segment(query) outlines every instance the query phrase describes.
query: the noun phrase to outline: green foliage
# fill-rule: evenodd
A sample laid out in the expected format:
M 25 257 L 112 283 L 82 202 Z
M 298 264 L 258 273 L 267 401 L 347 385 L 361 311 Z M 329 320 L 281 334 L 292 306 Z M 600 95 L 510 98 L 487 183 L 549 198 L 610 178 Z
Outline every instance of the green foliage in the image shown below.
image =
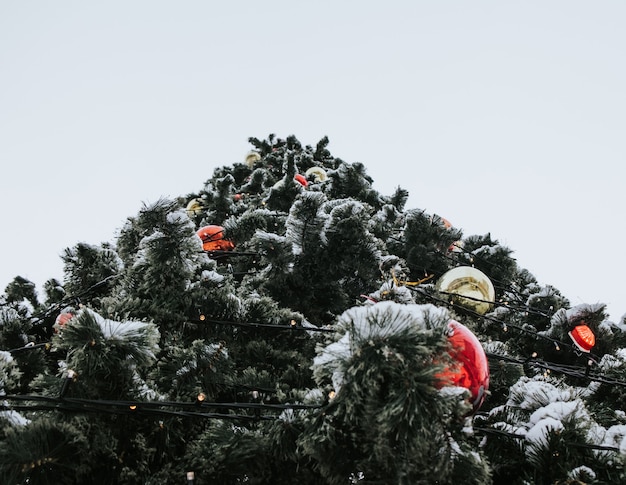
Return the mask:
M 466 236 L 439 215 L 406 208 L 409 192 L 398 187 L 390 197 L 377 193 L 364 165 L 332 157 L 326 136 L 313 146 L 303 145 L 294 137 L 249 138 L 255 156 L 216 169 L 196 193 L 146 204 L 126 220 L 115 241 L 96 245 L 80 243 L 63 251 L 64 280 L 44 283 L 45 301 L 39 301 L 34 283 L 17 276 L 0 297 L 0 392 L 4 393 L 0 421 L 0 474 L 4 483 L 181 484 L 188 472 L 195 472 L 195 484 L 432 484 L 625 483 L 626 415 L 626 322 L 607 322 L 603 304 L 572 306 L 556 288 L 542 285 L 513 258 L 513 252 L 488 234 Z M 461 322 L 478 337 L 489 356 L 490 386 L 482 408 L 472 410 L 467 389 L 443 384 L 440 372 L 460 367 L 450 353 L 447 324 L 451 318 Z M 483 316 L 437 294 L 436 280 L 455 266 L 475 266 L 487 275 L 497 291 L 492 310 Z M 206 225 L 221 225 L 235 250 L 205 252 L 196 231 Z M 583 322 L 596 334 L 596 346 L 589 354 L 571 345 L 570 330 Z M 294 180 L 314 167 L 305 184 Z M 74 316 L 64 324 L 56 318 L 68 312 Z M 195 211 L 185 210 L 192 199 L 200 205 Z
M 115 398 L 131 397 L 135 395 L 135 371 L 148 368 L 157 359 L 159 332 L 153 324 L 140 322 L 118 322 L 104 318 L 84 308 L 75 317 L 68 321 L 54 338 L 54 345 L 67 352 L 64 367 L 72 370 L 78 374 L 79 378 L 72 394 L 86 397 Z
M 103 294 L 106 289 L 101 283 L 117 276 L 121 266 L 121 260 L 113 247 L 109 244 L 103 244 L 99 246 L 90 245 L 85 243 L 79 243 L 73 248 L 67 248 L 62 255 L 65 276 L 64 287 L 65 293 L 74 296 L 82 295 L 86 297 L 86 301 L 90 301 Z M 93 288 L 97 286 L 97 291 L 91 291 L 86 295 L 84 295 L 85 290 Z
M 337 322 L 346 331 L 337 341 L 328 345 L 316 358 L 313 371 L 320 386 L 334 388 L 336 392 L 327 409 L 309 422 L 307 432 L 299 439 L 304 451 L 315 459 L 321 473 L 329 483 L 343 483 L 346 476 L 363 474 L 369 483 L 451 483 L 458 446 L 453 436 L 460 435 L 467 406 L 459 393 L 443 393 L 438 390 L 436 374 L 443 369 L 447 361 L 443 358 L 446 341 L 443 335 L 448 314 L 430 306 L 401 305 L 386 302 L 371 306 L 349 310 Z M 485 469 L 482 459 L 477 458 L 474 466 Z M 347 456 L 345 461 L 332 460 L 339 454 Z
M 25 300 L 30 303 L 33 307 L 37 307 L 39 304 L 35 284 L 28 280 L 20 276 L 16 276 L 12 282 L 8 284 L 5 290 L 5 298 L 8 303 L 19 302 Z
M 18 311 L 10 307 L 0 308 L 0 348 L 7 351 L 14 350 L 3 360 L 11 362 L 10 368 L 17 366 L 17 372 L 12 371 L 0 378 L 7 392 L 26 392 L 29 388 L 32 380 L 46 369 L 46 356 L 40 352 L 32 352 L 16 349 L 25 349 L 28 344 L 32 344 L 34 339 L 29 334 L 33 329 L 31 322 Z
M 81 483 L 76 474 L 76 468 L 89 444 L 85 437 L 75 427 L 65 423 L 59 423 L 52 420 L 44 419 L 32 422 L 25 426 L 11 427 L 5 430 L 4 438 L 0 443 L 0 463 L 4 483 L 28 483 L 45 485 L 68 484 Z

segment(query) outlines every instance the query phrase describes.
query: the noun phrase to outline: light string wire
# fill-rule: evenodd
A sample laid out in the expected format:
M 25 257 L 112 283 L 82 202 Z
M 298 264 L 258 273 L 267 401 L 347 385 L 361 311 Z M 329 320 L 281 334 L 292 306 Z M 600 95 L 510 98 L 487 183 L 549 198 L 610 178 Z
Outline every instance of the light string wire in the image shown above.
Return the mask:
M 298 405 L 271 405 L 259 403 L 199 403 L 118 401 L 59 398 L 46 398 L 42 396 L 23 396 L 3 395 L 2 399 L 9 400 L 39 402 L 44 404 L 30 405 L 0 405 L 0 409 L 32 411 L 37 410 L 46 411 L 107 412 L 117 414 L 126 414 L 137 413 L 176 416 L 181 417 L 196 417 L 230 419 L 276 419 L 272 416 L 214 413 L 204 413 L 196 411 L 172 411 L 163 407 L 203 408 L 274 410 L 319 408 L 322 406 Z M 488 357 L 494 358 L 522 365 L 532 365 L 574 377 L 587 379 L 610 385 L 626 386 L 626 382 L 591 374 L 588 368 L 560 365 L 533 358 L 524 360 L 493 353 L 487 353 Z M 305 327 L 297 325 L 280 325 L 249 322 L 233 322 L 201 318 L 190 323 L 210 323 L 241 326 L 256 328 L 293 329 L 328 332 L 334 332 L 333 328 Z M 47 311 L 42 319 L 72 301 L 77 301 L 81 297 L 98 288 L 117 275 L 112 275 L 93 285 L 79 294 L 65 298 Z M 558 344 L 573 347 L 556 339 L 530 331 L 515 324 L 508 324 L 493 317 L 483 315 L 469 311 L 477 316 L 532 335 Z M 524 439 L 524 435 L 518 435 L 493 428 L 473 427 L 479 432 L 501 435 L 517 439 Z M 426 297 L 447 305 L 458 306 L 448 301 L 437 298 L 418 288 L 411 288 L 416 285 L 408 285 L 410 290 L 417 291 Z M 615 447 L 574 443 L 568 445 L 600 450 L 620 451 Z M 16 352 L 44 347 L 48 350 L 50 343 L 28 345 L 9 351 Z M 535 314 L 549 318 L 551 316 L 537 310 Z M 222 251 L 224 256 L 233 255 L 233 251 Z M 533 310 L 525 306 L 521 308 L 527 313 Z M 239 253 L 243 255 L 256 255 L 256 253 Z M 463 263 L 443 254 L 459 264 Z M 505 291 L 515 293 L 504 286 Z M 485 301 L 469 297 L 463 297 L 479 301 Z M 103 405 L 114 409 L 102 409 Z M 473 258 L 478 255 L 469 252 Z M 502 305 L 514 310 L 510 305 Z M 398 282 L 394 277 L 394 282 L 397 286 Z
M 526 441 L 526 436 L 522 434 L 514 433 L 495 428 L 477 426 L 473 426 L 472 429 L 478 433 L 495 435 L 500 437 L 504 437 L 522 441 Z M 565 445 L 579 448 L 583 448 L 601 451 L 608 451 L 620 453 L 621 452 L 620 448 L 606 445 L 598 445 L 586 443 L 582 443 L 569 441 L 564 441 Z
M 207 402 L 199 399 L 193 402 L 153 401 L 131 401 L 103 400 L 72 398 L 61 396 L 57 397 L 34 395 L 1 395 L 0 397 L 4 402 L 0 404 L 0 410 L 7 411 L 52 411 L 85 412 L 108 414 L 142 414 L 162 416 L 194 417 L 224 419 L 246 419 L 250 420 L 267 419 L 277 419 L 276 415 L 261 414 L 261 411 L 282 412 L 286 410 L 312 410 L 321 409 L 324 405 L 302 404 L 276 404 L 225 402 Z M 252 410 L 253 414 L 214 412 L 203 412 L 202 409 L 233 410 Z M 9 405 L 7 401 L 15 401 L 22 404 Z
M 489 352 L 485 352 L 488 358 L 496 359 L 524 366 L 530 365 L 572 377 L 597 382 L 604 384 L 626 387 L 626 382 L 621 380 L 608 378 L 601 374 L 595 374 L 590 371 L 590 365 L 583 367 L 579 366 L 561 365 L 538 359 L 535 354 L 527 359 L 520 359 L 505 355 Z M 577 354 L 582 353 L 573 344 L 565 343 L 558 340 L 524 328 L 516 324 L 509 324 L 487 315 L 483 315 L 457 304 L 436 297 L 419 288 L 409 288 L 431 299 L 449 306 L 460 308 L 476 316 L 502 325 L 506 328 L 511 327 L 522 332 L 528 333 L 538 338 L 543 338 L 557 345 L 569 347 Z M 513 305 L 487 301 L 468 296 L 463 297 L 477 302 L 493 304 L 526 314 L 530 313 L 550 319 L 550 314 L 530 308 L 527 304 L 517 307 Z M 473 426 L 472 429 L 478 433 L 489 434 L 520 440 L 525 440 L 527 436 L 489 427 Z M 601 451 L 621 452 L 620 448 L 611 446 L 573 442 L 567 441 L 564 445 Z M 499 288 L 514 295 L 521 300 L 523 295 L 501 283 Z M 462 246 L 454 245 L 460 249 L 471 255 L 471 259 L 477 257 L 484 262 L 495 266 L 495 263 L 490 262 L 473 253 L 466 251 Z M 441 252 L 442 255 L 458 264 L 465 263 Z M 592 358 L 588 362 L 597 361 L 598 357 L 592 354 Z M 456 294 L 449 292 L 438 292 L 447 295 L 453 296 Z
M 533 366 L 561 374 L 580 379 L 597 382 L 609 385 L 614 385 L 622 387 L 626 387 L 626 382 L 616 379 L 609 378 L 601 374 L 591 372 L 590 366 L 584 367 L 557 364 L 533 357 L 525 359 L 519 359 L 514 357 L 496 353 L 486 352 L 487 357 L 516 364 L 523 366 Z
M 111 275 L 95 283 L 86 289 L 74 295 L 64 297 L 61 301 L 53 304 L 41 315 L 34 315 L 32 320 L 29 322 L 35 327 L 41 325 L 45 319 L 51 317 L 54 313 L 59 312 L 65 307 L 73 303 L 79 304 L 81 299 L 110 281 L 120 277 L 120 275 Z
M 205 325 L 211 323 L 220 325 L 224 325 L 253 328 L 264 328 L 282 330 L 296 330 L 316 332 L 325 332 L 332 333 L 337 331 L 334 329 L 325 327 L 307 326 L 303 326 L 294 321 L 290 324 L 276 324 L 253 322 L 230 321 L 207 318 L 205 315 L 201 314 L 197 320 L 195 319 L 188 320 L 188 323 L 201 325 Z
M 209 402 L 199 399 L 193 402 L 171 401 L 146 401 L 124 400 L 90 399 L 66 397 L 62 396 L 57 397 L 37 395 L 16 395 L 2 394 L 0 399 L 5 400 L 25 402 L 54 403 L 60 403 L 77 406 L 99 406 L 115 408 L 127 408 L 140 407 L 144 409 L 174 408 L 193 409 L 204 408 L 217 409 L 256 409 L 280 411 L 285 410 L 314 409 L 318 409 L 322 407 L 321 405 L 311 404 L 270 404 L 259 402 Z
M 626 386 L 626 382 L 606 377 L 602 373 L 591 372 L 590 366 L 565 366 L 531 357 L 526 359 L 519 359 L 501 354 L 489 353 L 490 357 L 523 365 L 531 364 L 541 368 L 573 377 L 585 379 L 611 385 Z M 255 322 L 240 322 L 211 319 L 201 317 L 197 320 L 191 320 L 187 323 L 204 325 L 212 323 L 222 325 L 226 325 L 260 329 L 297 330 L 335 333 L 336 329 L 315 326 L 307 327 L 296 325 L 271 324 Z M 476 316 L 504 326 L 512 328 L 531 335 L 537 338 L 541 338 L 566 348 L 570 348 L 577 354 L 582 353 L 572 344 L 566 343 L 554 338 L 539 334 L 515 324 L 502 321 L 487 315 L 482 315 L 452 302 L 442 299 L 430 294 L 419 288 L 409 288 L 439 303 L 449 306 L 462 308 Z M 23 346 L 9 351 L 13 353 L 41 348 L 48 350 L 50 346 L 50 342 Z M 590 354 L 591 359 L 597 364 L 598 357 Z
M 474 311 L 459 304 L 443 299 L 431 294 L 420 288 L 409 288 L 410 290 L 418 293 L 431 300 L 449 307 L 460 309 L 477 317 L 501 325 L 504 329 L 512 328 L 521 332 L 526 333 L 536 338 L 548 341 L 560 348 L 569 348 L 578 355 L 582 352 L 573 344 L 568 342 L 564 342 L 558 339 L 548 336 L 524 327 L 515 323 L 508 323 L 489 315 L 484 315 Z M 463 295 L 461 298 L 491 304 L 495 303 L 493 302 Z M 597 363 L 600 359 L 598 356 L 590 352 L 586 354 Z M 455 293 L 440 292 L 441 294 L 456 295 Z
M 544 317 L 551 318 L 550 315 L 539 309 L 530 307 L 524 302 L 528 297 L 522 294 L 516 289 L 501 282 L 492 279 L 492 282 L 497 283 L 496 288 L 514 296 L 518 299 L 519 306 L 497 302 L 488 302 L 501 306 L 506 307 L 526 313 Z M 470 264 L 474 267 L 473 259 L 477 259 L 484 263 L 493 267 L 497 267 L 497 264 L 484 258 L 460 245 L 453 243 L 452 245 L 460 251 L 470 256 Z M 457 258 L 452 257 L 448 253 L 441 250 L 431 252 L 431 254 L 437 254 L 453 262 L 457 265 L 467 265 L 468 263 Z M 398 242 L 404 243 L 403 239 L 398 237 L 390 236 L 388 238 Z M 428 278 L 435 276 L 429 275 L 426 273 Z
M 551 315 L 539 309 L 531 307 L 525 302 L 529 296 L 523 294 L 512 286 L 506 284 L 490 277 L 495 288 L 504 292 L 517 298 L 518 306 L 509 302 L 504 303 L 500 302 L 489 302 L 501 307 L 505 307 L 514 310 L 543 317 L 550 319 Z M 454 245 L 461 251 L 470 256 L 470 264 L 474 267 L 473 259 L 477 259 L 486 264 L 497 268 L 497 264 L 482 257 L 458 245 Z M 443 251 L 437 251 L 438 254 L 458 265 L 466 265 L 467 263 L 451 256 Z
M 525 359 L 519 359 L 502 354 L 492 353 L 486 353 L 488 357 L 522 365 L 532 365 L 547 370 L 572 377 L 609 385 L 616 385 L 622 387 L 626 387 L 626 381 L 615 379 L 608 377 L 602 373 L 591 371 L 591 365 L 584 366 L 572 366 L 557 364 L 539 359 L 534 355 Z M 546 340 L 566 348 L 569 348 L 579 356 L 582 352 L 572 344 L 562 342 L 554 338 L 539 334 L 514 324 L 509 324 L 488 315 L 482 315 L 453 303 L 438 298 L 420 289 L 413 289 L 426 297 L 448 305 L 454 307 L 461 307 L 463 310 L 482 318 L 529 334 L 538 338 L 542 338 Z M 588 363 L 597 363 L 600 358 L 590 353 Z
M 211 419 L 223 419 L 255 421 L 262 420 L 274 420 L 278 418 L 273 415 L 253 414 L 255 415 L 245 414 L 206 413 L 194 411 L 180 411 L 161 409 L 145 409 L 139 406 L 133 409 L 129 408 L 125 410 L 121 409 L 105 409 L 101 407 L 73 406 L 62 403 L 60 404 L 20 405 L 0 405 L 0 410 L 22 412 L 30 412 L 37 411 L 44 412 L 55 411 L 62 412 L 85 413 L 120 415 L 126 415 L 139 414 L 144 415 L 188 418 L 193 417 Z

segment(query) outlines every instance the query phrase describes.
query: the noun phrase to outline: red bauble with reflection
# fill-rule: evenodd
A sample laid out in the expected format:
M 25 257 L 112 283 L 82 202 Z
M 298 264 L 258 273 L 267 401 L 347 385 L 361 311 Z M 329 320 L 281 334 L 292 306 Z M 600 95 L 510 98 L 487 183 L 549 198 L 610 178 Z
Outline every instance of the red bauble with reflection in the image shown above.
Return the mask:
M 450 344 L 449 354 L 456 363 L 436 374 L 439 388 L 449 385 L 463 387 L 469 390 L 471 395 L 470 402 L 475 413 L 482 404 L 489 386 L 489 367 L 487 357 L 480 341 L 468 328 L 455 320 L 451 320 L 448 324 L 448 340 Z

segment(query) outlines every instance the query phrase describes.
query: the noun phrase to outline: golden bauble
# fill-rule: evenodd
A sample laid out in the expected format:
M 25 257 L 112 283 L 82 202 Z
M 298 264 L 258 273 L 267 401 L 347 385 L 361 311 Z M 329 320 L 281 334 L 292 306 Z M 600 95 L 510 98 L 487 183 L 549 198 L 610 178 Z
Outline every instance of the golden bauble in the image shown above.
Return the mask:
M 308 169 L 305 173 L 307 179 L 311 179 L 315 182 L 322 182 L 326 181 L 328 177 L 326 171 L 322 168 L 318 166 L 313 166 Z
M 450 270 L 443 274 L 436 284 L 436 289 L 448 297 L 450 301 L 454 304 L 483 315 L 491 310 L 495 301 L 495 291 L 491 280 L 482 272 L 474 267 L 464 266 L 460 266 Z
M 251 151 L 246 155 L 245 160 L 246 166 L 247 164 L 249 168 L 253 168 L 254 164 L 261 159 L 261 157 L 259 153 L 255 151 Z
M 186 211 L 189 218 L 193 218 L 201 214 L 203 209 L 202 203 L 200 199 L 196 198 L 194 199 L 193 199 L 187 204 Z

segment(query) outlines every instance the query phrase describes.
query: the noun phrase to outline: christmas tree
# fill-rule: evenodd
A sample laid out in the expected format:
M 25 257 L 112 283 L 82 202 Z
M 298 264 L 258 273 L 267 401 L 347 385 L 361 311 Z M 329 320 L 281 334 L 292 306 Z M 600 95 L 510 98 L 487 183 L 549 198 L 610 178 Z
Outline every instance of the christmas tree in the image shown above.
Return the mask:
M 7 287 L 0 301 L 0 386 L 2 394 L 0 456 L 1 483 L 14 484 L 236 484 L 487 484 L 626 483 L 626 378 L 626 324 L 609 322 L 602 304 L 572 306 L 556 288 L 542 284 L 513 258 L 513 251 L 488 235 L 465 235 L 441 216 L 405 207 L 409 193 L 400 187 L 391 196 L 378 193 L 364 166 L 331 156 L 327 139 L 305 147 L 293 136 L 282 139 L 272 135 L 265 139 L 250 138 L 251 151 L 242 161 L 218 168 L 196 193 L 147 204 L 123 224 L 115 241 L 94 245 L 82 243 L 63 251 L 64 281 L 47 280 L 41 300 L 33 283 L 18 276 Z

